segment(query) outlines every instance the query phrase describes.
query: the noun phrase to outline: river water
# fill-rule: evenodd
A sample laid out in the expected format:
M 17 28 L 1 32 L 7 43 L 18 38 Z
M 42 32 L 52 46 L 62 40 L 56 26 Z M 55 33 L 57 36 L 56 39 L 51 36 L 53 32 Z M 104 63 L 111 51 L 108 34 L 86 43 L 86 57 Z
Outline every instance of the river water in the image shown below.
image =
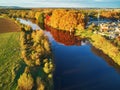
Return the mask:
M 54 28 L 46 27 L 46 29 L 45 34 L 49 37 L 49 41 L 51 42 L 53 54 L 54 54 L 54 61 L 56 68 L 55 66 L 54 79 L 54 90 L 120 90 L 120 76 L 119 67 L 116 68 L 114 63 L 110 62 L 110 60 L 107 60 L 107 58 L 103 56 L 104 54 L 101 55 L 101 52 L 100 52 L 93 47 L 87 40 L 82 40 L 76 37 L 74 37 L 74 34 L 68 32 L 52 29 Z M 32 24 L 34 27 L 34 29 L 36 29 L 40 28 L 37 24 L 35 28 L 35 24 L 30 21 L 29 20 L 30 24 L 28 23 L 32 28 Z M 21 23 L 25 22 L 28 20 L 19 19 Z

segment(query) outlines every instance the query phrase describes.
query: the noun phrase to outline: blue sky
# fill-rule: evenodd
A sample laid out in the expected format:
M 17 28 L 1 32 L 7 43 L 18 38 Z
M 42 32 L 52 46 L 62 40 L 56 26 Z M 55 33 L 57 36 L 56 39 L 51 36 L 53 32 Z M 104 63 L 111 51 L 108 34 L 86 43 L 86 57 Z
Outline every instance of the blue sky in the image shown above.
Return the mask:
M 120 0 L 0 0 L 0 6 L 13 6 L 28 7 L 72 7 L 76 8 L 77 7 L 91 7 L 106 8 L 120 8 Z

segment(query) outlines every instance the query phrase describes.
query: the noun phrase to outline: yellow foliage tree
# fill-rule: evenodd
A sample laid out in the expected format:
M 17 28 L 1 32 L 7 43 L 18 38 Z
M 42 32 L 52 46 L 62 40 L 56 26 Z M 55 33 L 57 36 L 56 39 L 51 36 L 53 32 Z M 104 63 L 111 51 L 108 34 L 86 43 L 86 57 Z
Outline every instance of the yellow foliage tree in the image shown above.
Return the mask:
M 31 18 L 35 18 L 35 12 L 33 11 L 29 11 L 28 15 L 30 19 Z
M 85 15 L 82 13 L 78 12 L 74 10 L 70 10 L 60 9 L 55 9 L 52 13 L 52 15 L 50 17 L 50 21 L 45 24 L 49 24 L 48 25 L 53 27 L 56 28 L 63 30 L 71 30 L 72 29 L 73 30 L 77 28 L 78 30 L 78 26 L 84 29 L 85 27 L 86 22 L 85 19 Z
M 26 73 L 23 73 L 20 77 L 18 81 L 18 88 L 21 90 L 32 90 L 34 83 L 34 81 L 31 75 L 32 74 L 27 73 L 29 74 Z
M 38 20 L 41 13 L 42 12 L 38 12 L 38 10 L 35 14 L 36 21 L 37 20 Z
M 37 77 L 36 81 L 37 85 L 37 90 L 45 90 L 45 86 L 40 77 Z

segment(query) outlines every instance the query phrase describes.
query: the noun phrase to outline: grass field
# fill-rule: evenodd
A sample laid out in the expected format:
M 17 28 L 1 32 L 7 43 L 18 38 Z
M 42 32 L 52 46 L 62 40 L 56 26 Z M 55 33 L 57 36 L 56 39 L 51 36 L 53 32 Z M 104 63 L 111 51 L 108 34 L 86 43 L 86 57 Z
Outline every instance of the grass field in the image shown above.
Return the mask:
M 14 21 L 4 18 L 0 18 L 0 90 L 15 90 L 15 89 L 17 85 L 17 80 L 19 77 L 21 73 L 23 73 L 25 65 L 23 61 L 22 59 L 21 61 L 20 51 L 20 47 L 19 42 L 20 42 L 19 38 L 20 36 L 20 32 L 15 32 L 20 30 L 18 26 L 14 23 Z
M 20 50 L 19 41 L 19 37 L 20 33 L 18 32 L 13 32 L 15 33 L 11 32 L 13 33 L 4 33 L 0 34 L 0 90 L 11 90 L 11 88 L 13 88 L 16 81 L 16 79 L 15 81 L 16 77 L 20 77 L 19 76 L 17 72 L 21 70 L 19 69 L 25 68 L 21 65 L 22 63 L 22 61 L 20 57 Z M 22 70 L 21 73 L 23 72 Z
M 0 18 L 0 90 L 18 90 L 16 89 L 18 80 L 21 74 L 23 74 L 24 71 L 26 66 L 28 66 L 24 63 L 24 59 L 23 61 L 21 57 L 20 42 L 20 33 L 22 32 L 16 32 L 21 30 L 20 29 L 19 26 L 14 23 L 14 21 L 6 18 L 1 17 L 3 18 Z M 43 70 L 43 66 L 39 67 L 31 67 L 30 69 L 31 74 L 36 82 L 36 80 L 37 77 L 41 77 L 44 81 L 42 82 L 44 82 L 47 89 L 48 90 L 52 90 L 53 86 L 53 82 L 51 78 L 50 80 L 48 77 L 48 73 L 47 75 Z M 38 86 L 35 81 L 34 83 L 35 85 L 32 90 L 34 90 Z M 9 26 L 10 28 L 7 27 Z M 6 23 L 6 27 L 5 25 Z M 39 90 L 41 90 L 40 88 Z

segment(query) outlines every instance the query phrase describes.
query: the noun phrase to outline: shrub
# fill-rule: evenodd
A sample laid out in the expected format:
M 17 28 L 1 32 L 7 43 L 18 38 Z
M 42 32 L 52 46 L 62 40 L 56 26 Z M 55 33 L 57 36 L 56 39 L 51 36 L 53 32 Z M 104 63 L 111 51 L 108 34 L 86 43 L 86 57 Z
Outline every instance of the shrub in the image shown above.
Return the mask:
M 43 69 L 46 74 L 48 74 L 52 72 L 54 68 L 54 66 L 52 62 L 50 61 L 51 62 L 46 62 L 44 65 Z
M 39 23 L 44 23 L 44 13 L 42 13 L 40 14 L 38 19 Z
M 30 73 L 26 74 L 28 73 L 23 73 L 20 77 L 18 81 L 18 88 L 21 90 L 32 90 L 34 83 L 34 81 Z
M 48 78 L 52 79 L 51 78 L 54 76 L 52 74 L 48 74 Z
M 37 77 L 36 81 L 37 85 L 37 90 L 45 90 L 45 88 L 44 84 L 41 79 L 40 77 Z
M 46 40 L 44 40 L 44 47 L 47 52 L 50 52 L 50 45 L 48 41 Z
M 41 64 L 39 59 L 37 59 L 35 63 L 36 65 L 40 65 Z

